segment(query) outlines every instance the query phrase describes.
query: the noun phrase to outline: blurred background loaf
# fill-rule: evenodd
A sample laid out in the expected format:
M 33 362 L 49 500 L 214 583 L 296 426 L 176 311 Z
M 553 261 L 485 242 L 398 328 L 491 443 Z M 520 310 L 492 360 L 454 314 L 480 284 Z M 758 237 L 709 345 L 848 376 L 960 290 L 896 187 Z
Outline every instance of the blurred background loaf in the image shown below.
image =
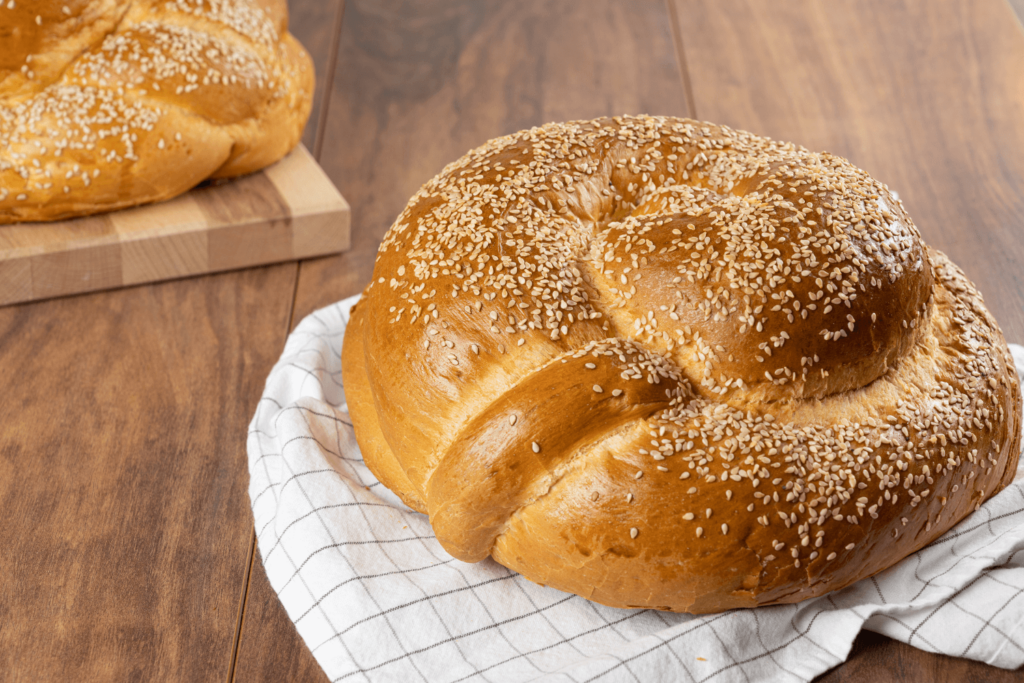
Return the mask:
M 168 199 L 209 178 L 224 178 L 250 173 L 277 161 L 297 144 L 310 111 L 314 81 L 312 62 L 303 47 L 289 34 L 286 0 L 186 0 L 158 1 L 100 0 L 6 0 L 0 7 L 0 223 L 55 220 Z

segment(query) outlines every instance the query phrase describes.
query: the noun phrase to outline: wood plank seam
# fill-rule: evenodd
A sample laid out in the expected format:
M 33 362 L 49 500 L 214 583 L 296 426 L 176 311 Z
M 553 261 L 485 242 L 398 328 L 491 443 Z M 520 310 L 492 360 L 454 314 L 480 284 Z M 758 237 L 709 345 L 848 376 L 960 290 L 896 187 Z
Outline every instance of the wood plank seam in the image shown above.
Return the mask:
M 336 11 L 333 32 L 334 36 L 329 53 L 327 71 L 324 77 L 325 88 L 318 117 L 313 152 L 314 157 L 318 163 L 321 157 L 324 135 L 331 97 L 329 95 L 329 90 L 334 81 L 341 31 L 345 8 L 345 0 L 341 0 Z
M 252 540 L 245 577 L 243 593 L 241 598 L 229 670 L 228 683 L 234 683 L 249 594 L 252 573 L 255 561 L 256 547 L 255 525 L 251 529 Z M 325 88 L 329 87 L 334 79 L 346 0 L 340 0 L 340 5 L 336 11 L 333 32 L 334 36 L 329 53 L 327 71 L 325 75 Z M 317 115 L 318 117 L 314 142 L 313 158 L 319 163 L 322 152 L 324 133 L 331 99 L 326 90 Z M 294 318 L 298 293 L 299 278 L 301 273 L 301 260 L 295 264 L 294 283 L 286 331 L 286 336 L 293 328 L 295 324 Z
M 228 683 L 233 683 L 235 676 L 236 665 L 244 618 L 244 607 L 247 601 L 256 544 L 255 528 L 251 525 L 247 567 L 244 577 L 239 604 L 238 613 L 227 678 Z
M 691 119 L 697 119 L 696 106 L 687 62 L 681 32 L 681 26 L 678 15 L 678 10 L 675 0 L 665 0 L 670 19 L 672 36 L 675 49 L 677 62 L 687 104 L 688 114 Z

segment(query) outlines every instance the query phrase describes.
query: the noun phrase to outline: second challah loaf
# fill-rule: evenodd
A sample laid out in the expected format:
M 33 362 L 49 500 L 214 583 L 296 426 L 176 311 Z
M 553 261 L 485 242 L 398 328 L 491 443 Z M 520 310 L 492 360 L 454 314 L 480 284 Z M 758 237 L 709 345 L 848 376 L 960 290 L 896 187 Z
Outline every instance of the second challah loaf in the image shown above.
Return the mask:
M 6 0 L 0 6 L 0 223 L 54 220 L 171 198 L 208 178 L 221 178 L 250 173 L 278 160 L 298 142 L 310 110 L 314 76 L 309 55 L 287 31 L 287 8 L 284 0 Z

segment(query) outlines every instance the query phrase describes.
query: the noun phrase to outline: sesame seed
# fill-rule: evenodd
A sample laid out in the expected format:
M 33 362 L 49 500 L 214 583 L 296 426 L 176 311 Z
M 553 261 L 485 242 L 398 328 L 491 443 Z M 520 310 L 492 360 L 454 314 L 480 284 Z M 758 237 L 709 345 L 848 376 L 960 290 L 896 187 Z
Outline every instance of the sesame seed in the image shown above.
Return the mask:
M 639 532 L 637 528 L 634 527 L 630 529 L 630 536 L 633 540 L 637 537 Z
M 534 453 L 539 453 L 540 451 L 540 445 L 536 442 L 532 442 L 531 446 Z
M 510 426 L 514 426 L 516 424 L 517 420 L 517 416 L 514 414 L 510 415 L 509 414 L 508 421 Z M 536 448 L 534 452 L 537 452 Z

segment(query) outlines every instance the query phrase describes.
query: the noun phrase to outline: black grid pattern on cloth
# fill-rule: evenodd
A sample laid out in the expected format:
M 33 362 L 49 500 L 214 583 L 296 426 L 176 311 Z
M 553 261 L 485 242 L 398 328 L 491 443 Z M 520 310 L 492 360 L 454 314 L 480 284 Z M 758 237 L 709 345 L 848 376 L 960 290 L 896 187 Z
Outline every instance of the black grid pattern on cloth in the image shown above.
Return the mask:
M 368 471 L 360 456 L 345 403 L 339 358 L 352 298 L 316 312 L 300 322 L 268 380 L 248 433 L 250 493 L 259 547 L 268 579 L 305 642 L 332 681 L 526 682 L 773 681 L 806 681 L 844 660 L 859 629 L 868 628 L 927 650 L 977 659 L 1012 669 L 1024 664 L 1024 492 L 1016 482 L 936 542 L 883 573 L 841 591 L 803 603 L 699 617 L 642 610 L 617 610 L 535 584 L 489 560 L 472 566 L 453 559 L 437 542 L 425 517 L 408 509 Z

